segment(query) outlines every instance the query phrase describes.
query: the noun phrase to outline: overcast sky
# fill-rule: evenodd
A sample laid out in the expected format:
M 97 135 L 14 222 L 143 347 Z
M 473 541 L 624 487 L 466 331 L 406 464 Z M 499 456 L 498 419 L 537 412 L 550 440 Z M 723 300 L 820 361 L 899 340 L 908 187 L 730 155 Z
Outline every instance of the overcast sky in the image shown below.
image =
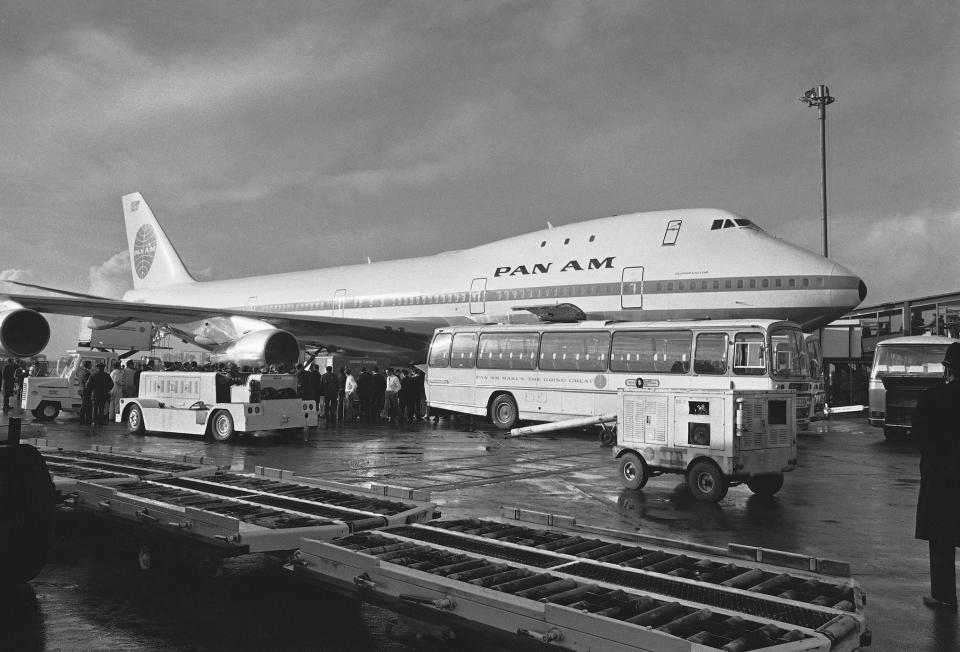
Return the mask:
M 718 207 L 741 213 L 775 235 L 815 251 L 821 251 L 820 156 L 818 112 L 797 100 L 806 89 L 825 83 L 837 101 L 828 108 L 828 148 L 830 255 L 866 280 L 869 303 L 960 290 L 960 2 L 891 0 L 640 2 L 377 1 L 61 2 L 0 0 L 0 229 L 0 276 L 115 297 L 131 286 L 119 197 L 135 190 L 143 194 L 195 277 L 216 279 L 429 254 L 555 225 L 622 213 L 680 207 Z

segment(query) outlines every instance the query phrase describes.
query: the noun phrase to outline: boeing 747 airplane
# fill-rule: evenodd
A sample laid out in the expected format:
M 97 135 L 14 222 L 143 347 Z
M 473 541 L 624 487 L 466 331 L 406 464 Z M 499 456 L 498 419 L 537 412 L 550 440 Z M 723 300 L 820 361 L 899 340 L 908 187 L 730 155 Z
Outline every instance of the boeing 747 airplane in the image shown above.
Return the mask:
M 9 355 L 28 356 L 44 349 L 50 330 L 41 313 L 92 316 L 95 328 L 111 328 L 132 320 L 148 322 L 214 353 L 214 358 L 245 364 L 291 363 L 304 350 L 324 348 L 421 362 L 435 327 L 477 322 L 524 322 L 538 319 L 647 320 L 768 317 L 794 320 L 810 331 L 845 314 L 866 298 L 866 284 L 852 272 L 837 263 L 771 236 L 749 220 L 718 209 L 686 209 L 639 213 L 589 220 L 499 240 L 472 248 L 416 258 L 235 279 L 200 282 L 192 277 L 139 192 L 122 197 L 134 288 L 118 300 L 34 286 L 54 293 L 51 297 L 9 293 L 0 304 L 0 348 Z

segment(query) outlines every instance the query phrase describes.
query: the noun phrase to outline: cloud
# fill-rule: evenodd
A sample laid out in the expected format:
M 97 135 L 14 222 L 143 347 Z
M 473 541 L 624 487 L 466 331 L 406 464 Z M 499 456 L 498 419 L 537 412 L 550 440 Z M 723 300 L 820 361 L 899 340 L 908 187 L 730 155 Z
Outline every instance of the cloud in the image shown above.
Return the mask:
M 0 270 L 0 283 L 10 286 L 4 282 L 9 281 L 36 282 L 35 276 L 32 271 L 28 270 L 12 268 L 14 269 L 10 269 Z M 17 292 L 26 293 L 29 288 L 23 288 L 16 290 Z
M 865 213 L 842 216 L 831 222 L 831 230 L 840 246 L 831 250 L 831 256 L 862 276 L 868 287 L 867 305 L 955 291 L 960 268 L 957 263 L 956 243 L 960 241 L 960 210 L 937 210 L 924 208 L 915 213 L 880 216 Z
M 98 266 L 90 267 L 88 271 L 89 279 L 88 292 L 93 295 L 117 299 L 121 298 L 126 291 L 132 289 L 131 271 L 129 255 L 125 250 L 115 254 Z

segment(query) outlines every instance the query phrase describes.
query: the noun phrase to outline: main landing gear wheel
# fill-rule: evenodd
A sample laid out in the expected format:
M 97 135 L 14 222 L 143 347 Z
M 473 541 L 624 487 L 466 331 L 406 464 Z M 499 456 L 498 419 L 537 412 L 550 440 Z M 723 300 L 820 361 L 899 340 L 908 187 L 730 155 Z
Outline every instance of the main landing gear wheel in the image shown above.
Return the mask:
M 601 424 L 601 431 L 599 434 L 599 440 L 602 447 L 611 447 L 616 441 L 616 425 L 611 428 Z
M 692 465 L 687 478 L 689 488 L 695 499 L 713 502 L 719 502 L 726 495 L 728 488 L 728 482 L 720 470 L 712 461 L 702 460 Z
M 142 410 L 138 405 L 134 404 L 127 409 L 125 420 L 129 432 L 135 434 L 143 434 L 145 429 Z
M 647 483 L 650 476 L 644 461 L 636 454 L 628 452 L 623 454 L 619 461 L 619 471 L 621 482 L 625 488 L 634 490 L 643 488 Z
M 211 434 L 213 439 L 219 442 L 228 442 L 235 436 L 234 423 L 231 415 L 228 411 L 220 410 L 213 415 L 211 426 Z
M 514 427 L 518 421 L 518 409 L 515 400 L 508 394 L 499 394 L 493 401 L 490 408 L 490 417 L 494 425 L 499 429 L 504 430 L 508 430 Z
M 775 473 L 756 476 L 749 479 L 746 484 L 753 493 L 762 496 L 773 496 L 783 487 L 784 477 L 782 473 Z

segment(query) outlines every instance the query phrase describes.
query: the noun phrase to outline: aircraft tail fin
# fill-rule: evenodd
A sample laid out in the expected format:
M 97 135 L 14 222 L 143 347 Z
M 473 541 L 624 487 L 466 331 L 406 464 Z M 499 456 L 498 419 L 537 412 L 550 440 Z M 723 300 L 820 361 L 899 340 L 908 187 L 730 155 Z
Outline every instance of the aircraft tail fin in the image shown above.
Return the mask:
M 136 192 L 122 196 L 123 207 L 134 288 L 153 288 L 171 285 L 195 282 L 140 193 Z

